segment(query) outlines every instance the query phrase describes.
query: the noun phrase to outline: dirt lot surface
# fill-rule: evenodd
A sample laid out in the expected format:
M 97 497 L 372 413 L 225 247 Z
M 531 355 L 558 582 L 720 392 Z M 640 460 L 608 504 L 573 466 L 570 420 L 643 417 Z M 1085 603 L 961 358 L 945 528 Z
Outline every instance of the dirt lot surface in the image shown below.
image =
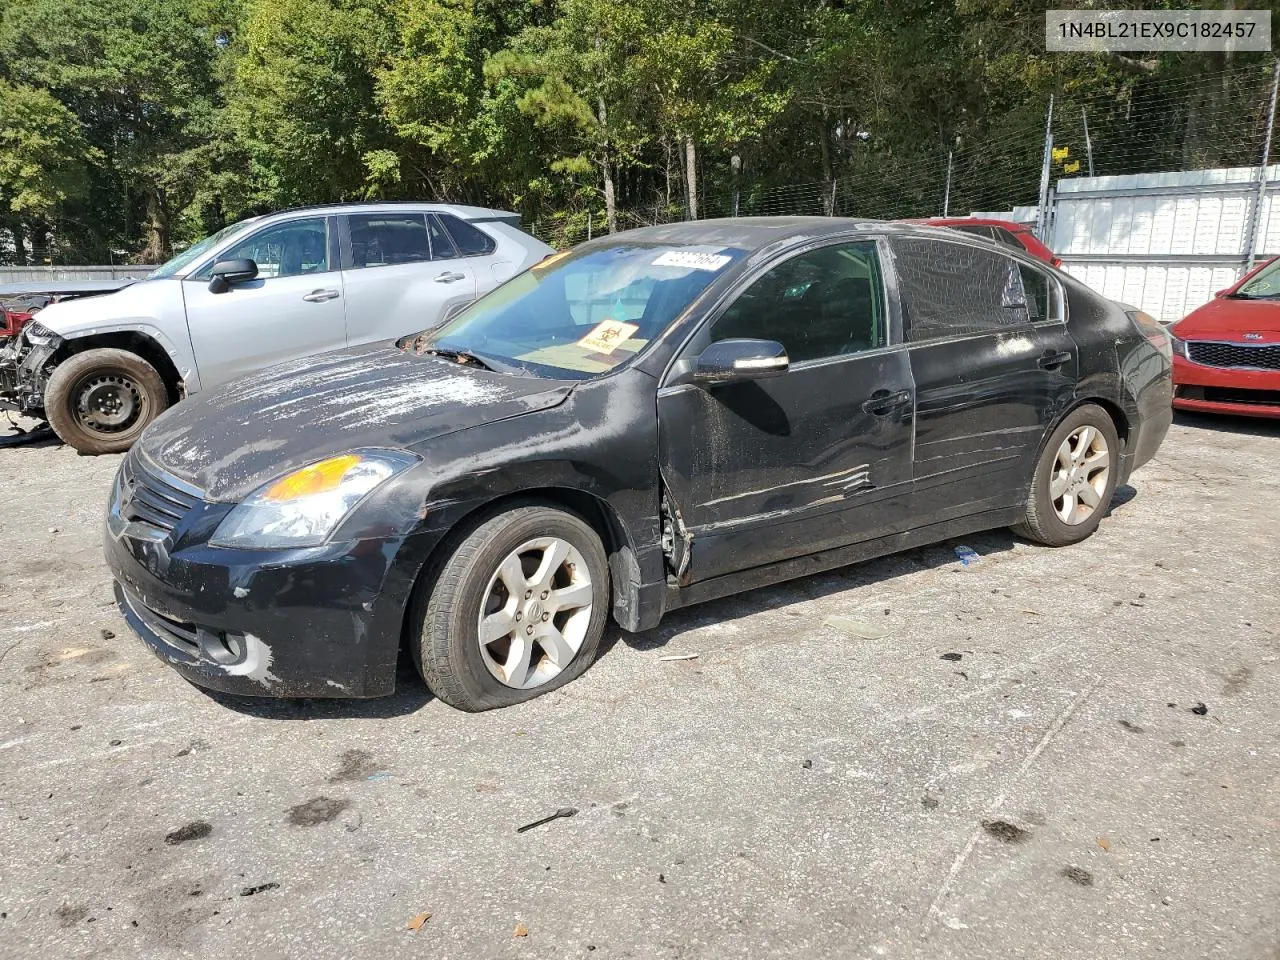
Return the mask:
M 0 685 L 0 956 L 9 957 L 798 957 L 1277 958 L 1280 950 L 1280 425 L 1180 417 L 1158 459 L 1138 474 L 1094 539 L 1063 551 L 1029 546 L 1000 531 L 965 539 L 981 558 L 962 566 L 949 543 L 683 611 L 647 635 L 612 634 L 599 664 L 565 690 L 510 710 L 467 716 L 432 700 L 408 667 L 394 697 L 372 702 L 278 702 L 214 698 L 180 680 L 132 636 L 116 612 L 101 555 L 101 516 L 117 457 L 88 459 L 55 444 L 0 451 Z M 518 835 L 515 828 L 563 807 L 579 813 Z

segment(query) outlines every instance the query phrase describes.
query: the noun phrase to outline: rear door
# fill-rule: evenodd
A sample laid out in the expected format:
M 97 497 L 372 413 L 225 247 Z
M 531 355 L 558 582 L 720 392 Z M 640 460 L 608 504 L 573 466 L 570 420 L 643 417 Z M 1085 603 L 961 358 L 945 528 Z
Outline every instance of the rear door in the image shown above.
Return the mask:
M 1065 303 L 1060 286 L 1048 271 L 1019 259 L 963 241 L 894 237 L 891 244 L 902 305 L 904 330 L 916 392 L 913 514 L 921 525 L 1017 504 L 1025 497 L 1035 457 L 1046 431 L 1074 397 L 1077 379 L 1077 349 L 1065 326 Z
M 791 369 L 779 377 L 711 385 L 683 382 L 680 374 L 657 394 L 662 477 L 674 509 L 692 539 L 681 578 L 688 583 L 906 529 L 910 486 L 913 391 L 907 352 L 896 341 L 876 241 L 828 243 L 791 256 L 757 276 L 689 342 L 676 369 L 687 368 L 710 342 L 738 338 L 775 340 L 787 349 Z
M 260 273 L 255 280 L 236 284 L 221 294 L 208 290 L 211 262 L 182 282 L 188 325 L 202 387 L 206 388 L 272 364 L 346 346 L 342 274 L 337 268 L 336 221 L 331 217 L 311 216 L 268 225 L 218 254 L 216 260 L 247 258 L 256 261 Z
M 434 327 L 476 298 L 475 272 L 457 254 L 452 242 L 429 213 L 392 211 L 344 215 L 343 274 L 347 298 L 346 323 L 347 339 L 352 345 L 394 338 Z

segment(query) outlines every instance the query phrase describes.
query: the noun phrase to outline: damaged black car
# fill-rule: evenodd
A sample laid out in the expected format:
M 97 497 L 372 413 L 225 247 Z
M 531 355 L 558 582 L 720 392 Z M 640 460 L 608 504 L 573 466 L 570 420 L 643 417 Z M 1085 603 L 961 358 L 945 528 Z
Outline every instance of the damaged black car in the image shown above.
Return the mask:
M 1057 546 L 1081 541 L 1098 527 L 1119 484 L 1154 455 L 1170 424 L 1170 348 L 1162 327 L 1023 253 L 959 233 L 926 227 L 824 218 L 776 218 L 694 222 L 632 231 L 589 242 L 514 278 L 438 329 L 389 344 L 297 361 L 199 395 L 158 418 L 124 459 L 111 492 L 105 547 L 121 608 L 130 625 L 156 653 L 196 684 L 245 695 L 369 697 L 391 693 L 402 646 L 437 697 L 467 711 L 510 705 L 559 687 L 590 667 L 610 617 L 629 632 L 651 629 L 668 611 L 701 601 L 983 529 L 1010 526 L 1034 541 Z

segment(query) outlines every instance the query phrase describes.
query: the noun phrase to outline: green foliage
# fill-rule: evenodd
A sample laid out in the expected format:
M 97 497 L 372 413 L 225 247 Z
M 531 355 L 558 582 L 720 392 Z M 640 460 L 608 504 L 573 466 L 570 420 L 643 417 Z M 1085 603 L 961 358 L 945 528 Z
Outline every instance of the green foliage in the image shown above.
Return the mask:
M 1086 107 L 1100 174 L 1255 162 L 1265 119 L 1266 57 L 1170 54 L 1148 59 L 1045 53 L 1042 3 L 1032 0 L 832 0 L 800 5 L 777 0 L 9 0 L 0 11 L 0 250 L 81 260 L 157 259 L 232 220 L 271 208 L 344 199 L 430 198 L 514 208 L 556 240 L 686 215 L 689 190 L 697 189 L 700 214 L 810 212 L 894 217 L 940 213 L 949 154 L 953 165 L 951 210 L 999 209 L 1036 200 L 1046 100 L 1057 97 L 1056 136 L 1080 155 Z

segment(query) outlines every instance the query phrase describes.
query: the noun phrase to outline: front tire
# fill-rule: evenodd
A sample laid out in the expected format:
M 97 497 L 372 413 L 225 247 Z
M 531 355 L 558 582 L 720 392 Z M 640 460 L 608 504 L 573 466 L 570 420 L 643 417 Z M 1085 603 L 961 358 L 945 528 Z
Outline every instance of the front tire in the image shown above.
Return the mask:
M 74 354 L 54 368 L 46 387 L 44 399 L 45 415 L 58 437 L 81 453 L 92 455 L 127 451 L 144 429 L 168 407 L 168 393 L 162 378 L 152 365 L 137 355 L 121 349 L 101 348 Z
M 1022 537 L 1050 546 L 1064 546 L 1082 541 L 1093 533 L 1107 511 L 1114 493 L 1119 467 L 1120 444 L 1115 424 L 1105 410 L 1093 404 L 1084 404 L 1069 413 L 1047 441 L 1039 456 L 1029 490 L 1024 519 L 1012 529 Z
M 554 690 L 581 675 L 595 659 L 608 616 L 611 593 L 607 558 L 599 537 L 580 517 L 549 506 L 524 504 L 488 518 L 460 541 L 438 569 L 433 583 L 424 583 L 422 628 L 414 643 L 414 658 L 426 684 L 439 699 L 459 709 L 472 712 L 513 705 Z

